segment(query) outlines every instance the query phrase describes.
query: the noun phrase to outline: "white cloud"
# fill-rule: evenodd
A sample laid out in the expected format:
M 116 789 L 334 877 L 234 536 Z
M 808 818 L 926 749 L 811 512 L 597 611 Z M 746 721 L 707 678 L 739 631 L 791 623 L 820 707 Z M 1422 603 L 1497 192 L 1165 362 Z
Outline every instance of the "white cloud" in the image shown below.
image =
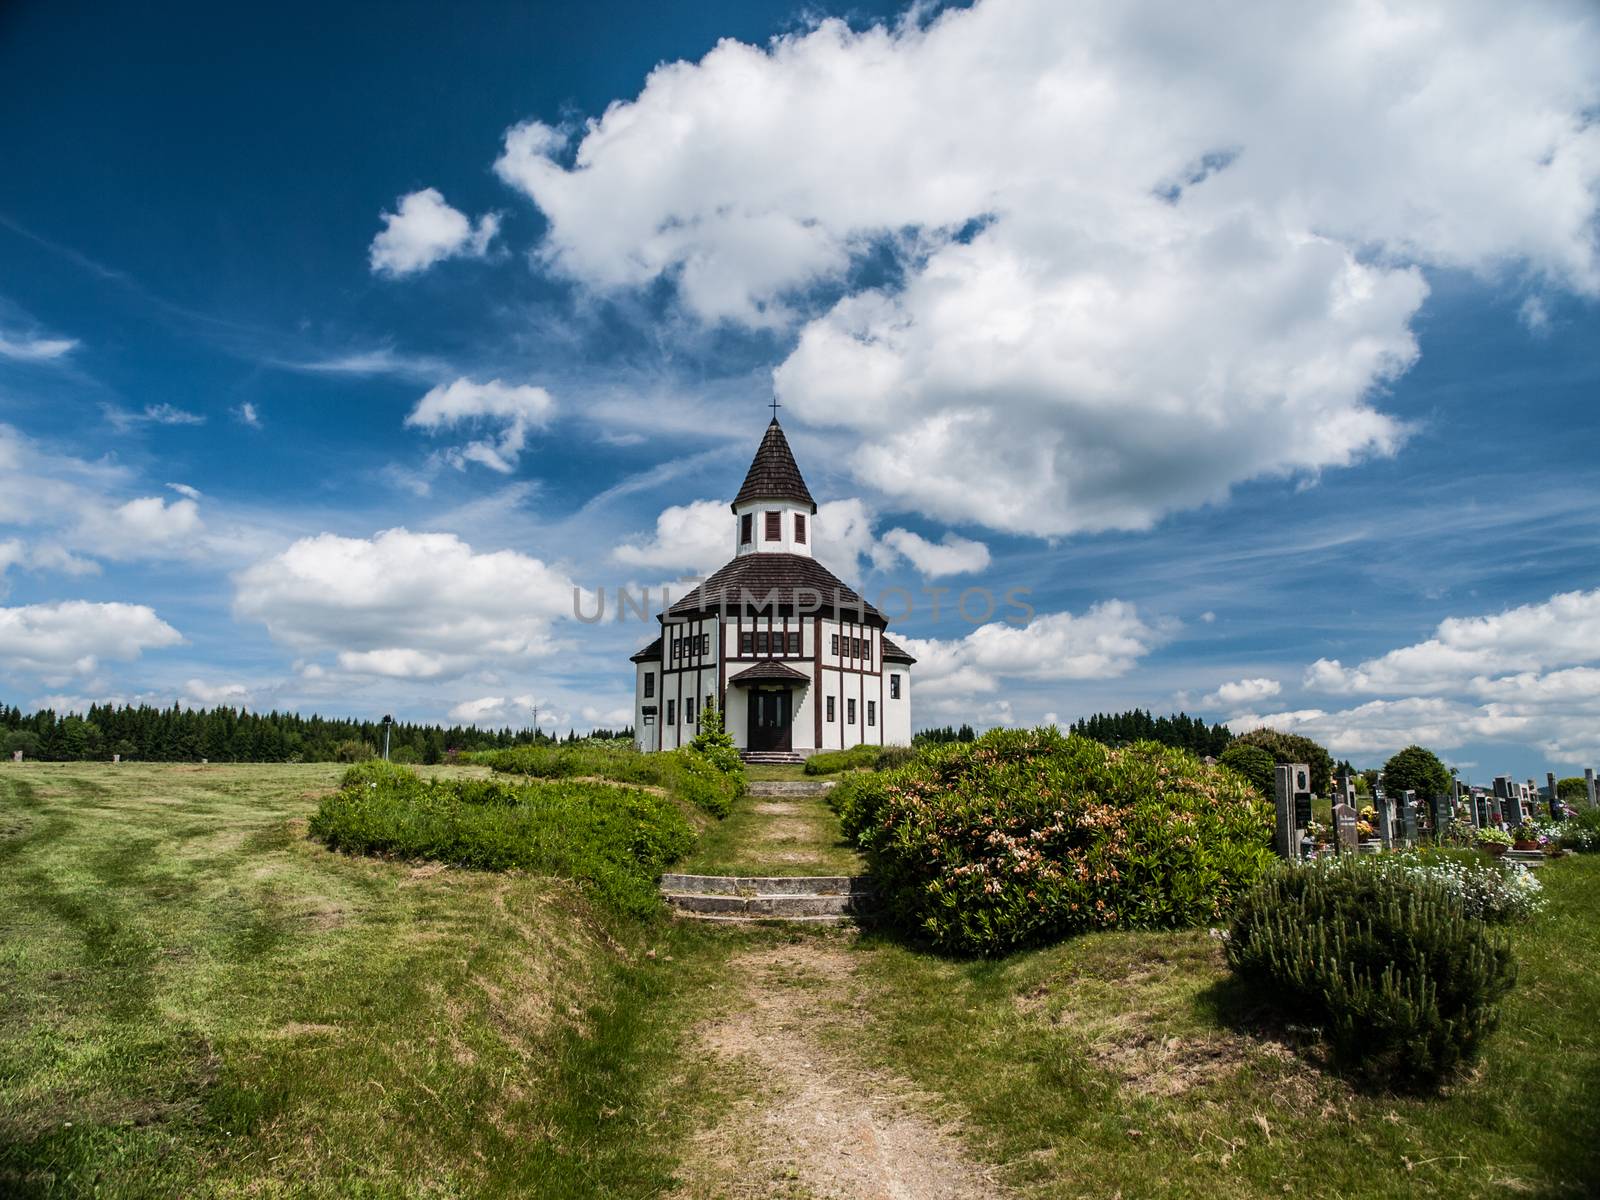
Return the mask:
M 169 489 L 190 500 L 197 501 L 201 499 L 203 494 L 196 488 L 187 484 L 172 482 L 165 484 Z
M 729 561 L 735 554 L 735 524 L 728 502 L 720 500 L 697 500 L 685 505 L 669 506 L 658 515 L 654 533 L 623 541 L 612 552 L 611 558 L 620 564 L 666 570 L 681 568 L 706 575 Z
M 254 403 L 246 401 L 242 403 L 233 410 L 236 418 L 242 424 L 253 429 L 258 429 L 262 427 L 262 422 L 257 408 Z
M 400 197 L 395 213 L 380 213 L 385 226 L 374 238 L 369 251 L 369 262 L 374 273 L 397 277 L 421 271 L 444 259 L 455 257 L 483 257 L 499 228 L 499 216 L 492 213 L 480 217 L 475 224 L 462 213 L 449 205 L 437 189 L 427 188 Z
M 1307 731 L 1328 738 L 1334 749 L 1392 750 L 1413 742 L 1447 750 L 1476 739 L 1530 743 L 1562 762 L 1576 765 L 1600 755 L 1600 666 L 1600 619 L 1600 590 L 1564 593 L 1488 616 L 1449 618 L 1437 625 L 1433 637 L 1346 668 L 1338 660 L 1320 659 L 1307 668 L 1303 683 L 1308 691 L 1342 695 L 1381 693 L 1391 698 L 1373 700 L 1342 711 L 1307 710 L 1288 715 Z M 1249 717 L 1251 721 L 1275 725 L 1284 714 Z
M 1095 605 L 1081 615 L 1062 612 L 1038 615 L 1024 627 L 996 621 L 981 625 L 959 640 L 903 638 L 905 646 L 919 661 L 913 671 L 918 695 L 958 697 L 996 692 L 1005 680 L 1047 682 L 1116 678 L 1133 669 L 1141 659 L 1169 640 L 1177 628 L 1170 622 L 1145 620 L 1132 603 L 1110 599 Z
M 133 499 L 115 507 L 91 509 L 85 512 L 75 535 L 77 541 L 99 556 L 115 559 L 132 559 L 170 552 L 182 556 L 199 551 L 198 539 L 204 528 L 196 501 L 187 497 L 171 501 L 158 496 Z
M 1433 693 L 1459 689 L 1480 678 L 1512 672 L 1535 672 L 1555 667 L 1600 661 L 1600 589 L 1559 594 L 1543 602 L 1516 607 L 1492 616 L 1447 619 L 1439 624 L 1431 638 L 1346 668 L 1337 660 L 1319 659 L 1307 669 L 1304 684 L 1310 690 L 1339 694 L 1392 692 Z
M 149 606 L 120 603 L 99 603 L 80 600 L 0 608 L 0 659 L 12 670 L 34 673 L 53 683 L 70 676 L 91 674 L 103 659 L 136 660 L 144 650 L 177 645 L 184 640 L 177 630 L 159 618 Z
M 107 406 L 104 411 L 108 420 L 117 431 L 126 432 L 140 425 L 151 424 L 170 426 L 195 425 L 204 424 L 206 419 L 203 415 L 179 408 L 169 403 L 147 404 L 142 410 L 132 411 L 113 406 Z
M 720 500 L 697 500 L 685 505 L 669 506 L 658 515 L 655 532 L 626 539 L 612 552 L 613 560 L 621 564 L 666 570 L 680 568 L 706 574 L 725 564 L 736 555 L 736 527 L 728 502 Z M 848 498 L 821 503 L 812 523 L 811 544 L 815 557 L 850 583 L 859 583 L 865 564 L 882 569 L 892 564 L 894 556 L 873 533 L 873 514 L 860 498 Z
M 554 409 L 554 400 L 544 388 L 528 385 L 508 385 L 497 379 L 482 383 L 460 377 L 448 385 L 438 385 L 426 393 L 405 420 L 405 425 L 435 432 L 462 424 L 485 422 L 500 426 L 499 440 L 478 440 L 446 452 L 446 459 L 459 468 L 474 461 L 500 473 L 512 473 L 525 444 L 529 430 L 545 427 Z
M 75 339 L 53 338 L 41 338 L 23 335 L 8 335 L 0 332 L 0 357 L 29 362 L 46 362 L 60 358 L 71 352 L 79 344 Z
M 1406 431 L 1374 401 L 1417 357 L 1411 322 L 1427 293 L 1423 267 L 1535 278 L 1543 288 L 1600 292 L 1594 223 L 1599 179 L 1600 29 L 1577 4 L 1436 0 L 1395 9 L 1360 3 L 1325 4 L 1309 17 L 1264 3 L 1175 12 L 1170 6 L 1060 5 L 1047 0 L 981 0 L 973 6 L 856 32 L 836 20 L 758 48 L 724 40 L 700 62 L 658 66 L 636 99 L 612 104 L 570 151 L 567 136 L 535 121 L 509 131 L 497 171 L 536 203 L 550 223 L 540 254 L 548 266 L 602 292 L 671 279 L 685 307 L 703 320 L 768 325 L 811 314 L 815 283 L 848 287 L 849 265 L 887 246 L 900 257 L 902 283 L 850 293 L 807 323 L 775 383 L 798 417 L 848 434 L 856 477 L 933 517 L 1037 534 L 1147 527 L 1167 512 L 1218 500 L 1244 479 L 1317 472 L 1397 450 Z
M 960 537 L 947 532 L 939 543 L 931 542 L 912 531 L 896 528 L 887 532 L 882 539 L 887 546 L 906 558 L 923 576 L 931 578 L 982 571 L 990 564 L 990 552 L 984 543 Z
M 1282 687 L 1279 681 L 1268 678 L 1257 677 L 1222 683 L 1215 692 L 1202 697 L 1201 704 L 1208 706 L 1224 706 L 1231 709 L 1241 705 L 1254 704 L 1281 693 Z
M 251 703 L 252 692 L 246 685 L 238 683 L 213 683 L 199 679 L 189 679 L 184 685 L 185 699 L 197 707 L 214 707 L 220 705 L 235 707 L 246 707 Z
M 346 673 L 393 677 L 436 678 L 457 676 L 476 666 L 532 659 L 552 651 L 551 622 L 572 614 L 573 581 L 539 560 L 511 550 L 480 553 L 451 533 L 415 533 L 398 527 L 364 540 L 325 533 L 297 541 L 284 552 L 253 565 L 236 576 L 235 612 L 242 618 L 261 620 L 274 638 L 307 655 L 330 653 Z M 585 611 L 594 611 L 593 597 L 587 598 Z

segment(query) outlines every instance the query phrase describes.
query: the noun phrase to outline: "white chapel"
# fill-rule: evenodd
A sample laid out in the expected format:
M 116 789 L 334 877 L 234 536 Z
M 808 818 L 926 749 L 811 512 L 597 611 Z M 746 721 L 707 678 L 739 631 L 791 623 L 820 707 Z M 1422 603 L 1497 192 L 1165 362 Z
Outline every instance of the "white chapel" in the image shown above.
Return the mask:
M 736 745 L 747 758 L 793 762 L 821 749 L 840 749 L 860 745 L 910 745 L 910 668 L 916 660 L 887 636 L 885 617 L 814 558 L 813 516 L 818 512 L 777 418 L 773 416 L 733 505 L 734 558 L 658 616 L 662 635 L 631 657 L 636 666 L 635 743 L 645 751 L 676 749 L 694 737 L 703 706 L 718 705 Z

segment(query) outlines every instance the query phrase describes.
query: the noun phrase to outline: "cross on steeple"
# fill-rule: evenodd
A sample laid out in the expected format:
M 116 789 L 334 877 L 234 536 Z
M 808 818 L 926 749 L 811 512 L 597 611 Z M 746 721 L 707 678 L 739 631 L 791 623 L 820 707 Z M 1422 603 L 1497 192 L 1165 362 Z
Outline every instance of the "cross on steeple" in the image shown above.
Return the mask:
M 773 399 L 769 403 L 769 407 L 771 407 L 773 411 L 773 415 L 772 420 L 777 421 L 777 409 L 781 406 L 774 393 Z

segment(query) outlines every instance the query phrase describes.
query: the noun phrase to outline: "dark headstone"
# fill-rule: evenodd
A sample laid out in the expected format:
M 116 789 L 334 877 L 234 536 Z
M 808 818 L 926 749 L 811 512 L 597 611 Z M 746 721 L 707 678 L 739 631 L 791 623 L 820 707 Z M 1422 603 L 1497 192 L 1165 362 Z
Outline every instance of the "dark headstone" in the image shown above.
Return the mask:
M 1403 831 L 1403 838 L 1406 844 L 1413 845 L 1418 841 L 1418 826 L 1415 791 L 1407 790 L 1402 795 L 1400 802 L 1400 813 Z
M 1434 797 L 1433 805 L 1434 835 L 1436 840 L 1441 840 L 1453 819 L 1453 806 L 1449 796 L 1441 794 Z
M 1339 853 L 1353 853 L 1358 849 L 1359 837 L 1357 828 L 1358 814 L 1352 806 L 1341 801 L 1333 806 L 1332 813 Z
M 1553 772 L 1547 772 L 1548 802 L 1548 807 L 1552 820 L 1559 822 L 1562 818 L 1562 807 L 1559 800 L 1556 776 Z
M 1374 805 L 1379 835 L 1385 850 L 1393 847 L 1393 802 L 1380 785 L 1373 790 Z

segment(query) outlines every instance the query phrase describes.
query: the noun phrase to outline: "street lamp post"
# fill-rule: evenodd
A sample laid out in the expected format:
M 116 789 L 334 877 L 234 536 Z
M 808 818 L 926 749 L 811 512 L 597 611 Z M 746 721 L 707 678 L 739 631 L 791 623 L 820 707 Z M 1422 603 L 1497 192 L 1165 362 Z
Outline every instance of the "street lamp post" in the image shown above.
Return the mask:
M 387 762 L 390 757 L 390 733 L 394 720 L 391 714 L 387 714 L 382 718 L 383 734 L 383 750 L 382 754 L 383 760 Z

